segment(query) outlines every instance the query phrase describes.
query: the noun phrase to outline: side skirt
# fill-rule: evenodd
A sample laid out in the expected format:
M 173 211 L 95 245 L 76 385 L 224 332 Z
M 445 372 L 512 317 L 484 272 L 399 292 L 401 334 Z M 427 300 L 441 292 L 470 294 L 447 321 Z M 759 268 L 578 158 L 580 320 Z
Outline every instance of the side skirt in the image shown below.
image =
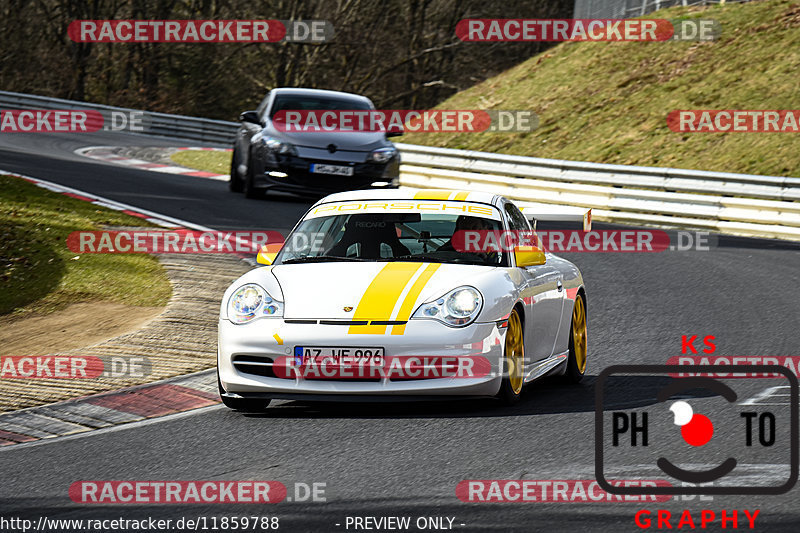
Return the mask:
M 540 362 L 534 363 L 533 367 L 528 370 L 524 379 L 524 383 L 528 383 L 547 374 L 566 361 L 570 351 L 566 351 L 559 354 L 555 354 L 548 358 Z

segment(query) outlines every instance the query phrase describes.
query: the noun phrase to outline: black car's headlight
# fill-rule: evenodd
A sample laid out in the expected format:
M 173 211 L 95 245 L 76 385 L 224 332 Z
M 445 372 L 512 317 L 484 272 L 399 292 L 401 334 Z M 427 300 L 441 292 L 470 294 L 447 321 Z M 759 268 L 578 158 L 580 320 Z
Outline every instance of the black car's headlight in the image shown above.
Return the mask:
M 262 142 L 267 148 L 276 153 L 297 156 L 298 152 L 296 146 L 290 143 L 271 137 L 266 136 L 261 138 Z
M 479 314 L 482 307 L 483 301 L 481 293 L 473 287 L 463 286 L 452 290 L 439 298 L 422 304 L 413 315 L 413 318 L 422 318 L 435 319 L 451 326 L 465 326 L 473 322 Z
M 237 324 L 242 324 L 259 317 L 282 317 L 284 305 L 283 302 L 278 301 L 271 297 L 263 288 L 256 284 L 248 283 L 237 289 L 231 296 L 228 302 L 228 319 Z
M 385 163 L 389 161 L 397 154 L 397 150 L 392 147 L 378 149 L 370 153 L 367 159 L 369 161 L 379 163 Z

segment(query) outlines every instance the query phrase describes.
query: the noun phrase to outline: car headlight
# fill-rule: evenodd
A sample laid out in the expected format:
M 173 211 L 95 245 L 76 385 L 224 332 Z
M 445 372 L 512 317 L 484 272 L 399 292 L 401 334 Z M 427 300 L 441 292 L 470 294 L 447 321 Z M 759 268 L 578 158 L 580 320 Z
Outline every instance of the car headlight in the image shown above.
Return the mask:
M 235 291 L 231 296 L 228 303 L 228 318 L 233 322 L 239 324 L 245 323 L 259 317 L 283 317 L 283 303 L 273 299 L 261 286 L 251 283 L 244 285 Z
M 286 154 L 296 156 L 298 155 L 297 148 L 293 144 L 276 139 L 272 137 L 264 136 L 266 137 L 262 137 L 262 141 L 267 148 L 274 152 L 281 154 Z
M 385 163 L 392 159 L 397 153 L 397 149 L 390 147 L 377 149 L 369 154 L 368 161 L 380 163 Z
M 472 287 L 466 286 L 454 289 L 438 299 L 422 304 L 414 314 L 412 318 L 424 318 L 435 319 L 452 326 L 466 326 L 476 319 L 482 307 L 483 299 L 479 291 Z

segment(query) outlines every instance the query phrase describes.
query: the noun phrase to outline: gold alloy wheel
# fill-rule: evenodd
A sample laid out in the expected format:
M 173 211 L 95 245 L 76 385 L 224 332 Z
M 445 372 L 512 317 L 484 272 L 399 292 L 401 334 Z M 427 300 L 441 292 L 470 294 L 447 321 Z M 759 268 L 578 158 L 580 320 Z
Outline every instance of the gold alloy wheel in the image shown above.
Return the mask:
M 505 353 L 506 365 L 508 372 L 508 379 L 510 387 L 513 393 L 517 395 L 521 392 L 523 385 L 523 367 L 524 353 L 522 327 L 517 309 L 514 309 L 509 317 L 507 331 L 505 339 Z
M 587 361 L 587 340 L 586 317 L 585 305 L 583 300 L 579 295 L 576 297 L 572 319 L 572 331 L 573 349 L 575 357 L 575 361 L 577 368 L 581 375 L 585 372 Z

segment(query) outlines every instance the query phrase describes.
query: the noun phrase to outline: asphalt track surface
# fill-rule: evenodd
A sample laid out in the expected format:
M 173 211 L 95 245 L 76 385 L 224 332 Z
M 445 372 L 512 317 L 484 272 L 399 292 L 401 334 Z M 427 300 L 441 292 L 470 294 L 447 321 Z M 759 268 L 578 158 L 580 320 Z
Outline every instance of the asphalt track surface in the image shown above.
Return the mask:
M 346 517 L 411 516 L 453 516 L 456 531 L 638 531 L 633 515 L 640 509 L 672 511 L 674 528 L 682 509 L 694 511 L 698 530 L 700 510 L 740 509 L 739 529 L 749 529 L 741 509 L 759 510 L 756 531 L 797 531 L 800 526 L 797 489 L 777 496 L 714 496 L 712 500 L 669 501 L 662 503 L 612 502 L 586 503 L 462 503 L 455 496 L 457 482 L 467 479 L 594 479 L 594 384 L 600 371 L 612 364 L 664 364 L 669 357 L 680 355 L 682 335 L 716 336 L 716 355 L 800 355 L 800 247 L 790 243 L 721 237 L 710 251 L 654 254 L 588 253 L 567 256 L 581 267 L 587 284 L 589 323 L 589 369 L 582 384 L 567 386 L 548 379 L 527 388 L 520 404 L 508 408 L 487 400 L 394 405 L 340 404 L 325 406 L 283 401 L 263 414 L 243 415 L 219 406 L 81 435 L 0 450 L 0 516 L 37 518 L 186 518 L 255 515 L 279 517 L 281 531 L 346 531 Z M 275 229 L 287 232 L 310 204 L 307 200 L 289 199 L 248 200 L 227 190 L 226 182 L 114 166 L 74 155 L 72 150 L 88 145 L 179 146 L 187 142 L 123 134 L 34 135 L 0 135 L 0 168 L 37 177 L 217 229 Z M 294 483 L 326 483 L 326 503 L 285 502 L 272 505 L 79 505 L 68 499 L 68 487 L 76 480 L 237 480 L 278 480 L 291 489 Z M 642 376 L 614 381 L 612 405 L 652 405 L 662 377 Z M 706 394 L 695 402 L 711 420 L 728 416 L 724 404 Z M 677 439 L 662 446 L 677 457 L 687 453 L 687 445 Z M 634 464 L 626 466 L 630 478 L 652 475 L 653 470 Z M 748 379 L 742 397 L 755 394 L 768 384 Z M 762 466 L 752 477 L 769 483 L 771 470 Z M 705 530 L 719 530 L 719 518 Z

